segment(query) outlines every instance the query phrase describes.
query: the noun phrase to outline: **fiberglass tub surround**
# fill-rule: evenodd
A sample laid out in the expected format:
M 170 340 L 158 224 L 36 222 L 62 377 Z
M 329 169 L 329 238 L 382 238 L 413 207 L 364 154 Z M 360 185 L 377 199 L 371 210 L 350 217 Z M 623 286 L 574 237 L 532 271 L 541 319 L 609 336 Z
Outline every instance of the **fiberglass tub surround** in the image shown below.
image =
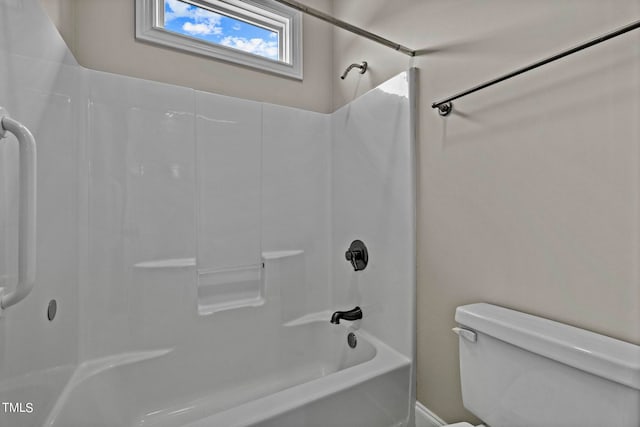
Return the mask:
M 35 402 L 33 414 L 0 415 L 16 427 L 135 426 L 377 426 L 406 425 L 412 417 L 413 403 L 414 184 L 411 122 L 413 71 L 403 73 L 332 114 L 314 113 L 83 69 L 75 64 L 36 0 L 25 1 L 19 9 L 11 0 L 0 0 L 1 29 L 0 44 L 5 61 L 0 62 L 0 104 L 32 129 L 39 147 L 38 274 L 33 294 L 0 317 L 0 398 Z M 11 208 L 16 189 L 15 145 L 1 145 L 3 190 L 0 213 L 2 241 L 9 242 L 16 215 Z M 371 253 L 367 269 L 356 272 L 344 257 L 350 242 L 362 239 Z M 361 307 L 363 319 L 330 325 L 331 312 Z M 38 23 L 34 43 L 11 44 L 34 18 Z M 0 257 L 1 274 L 11 274 L 15 258 L 7 242 Z M 49 300 L 58 300 L 58 314 L 51 323 L 45 317 Z M 346 342 L 350 332 L 357 337 L 355 349 Z

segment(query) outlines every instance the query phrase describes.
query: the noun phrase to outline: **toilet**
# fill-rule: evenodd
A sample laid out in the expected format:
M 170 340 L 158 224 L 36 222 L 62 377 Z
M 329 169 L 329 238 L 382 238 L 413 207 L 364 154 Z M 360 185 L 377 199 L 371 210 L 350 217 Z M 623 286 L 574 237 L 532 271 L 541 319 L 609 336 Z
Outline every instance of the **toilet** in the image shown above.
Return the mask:
M 459 354 L 462 394 L 464 406 L 481 420 L 488 427 L 640 427 L 640 346 L 635 345 L 571 326 L 486 303 L 459 306 L 454 317 L 458 325 L 454 330 L 459 336 Z M 448 427 L 474 427 L 467 423 L 455 423 Z

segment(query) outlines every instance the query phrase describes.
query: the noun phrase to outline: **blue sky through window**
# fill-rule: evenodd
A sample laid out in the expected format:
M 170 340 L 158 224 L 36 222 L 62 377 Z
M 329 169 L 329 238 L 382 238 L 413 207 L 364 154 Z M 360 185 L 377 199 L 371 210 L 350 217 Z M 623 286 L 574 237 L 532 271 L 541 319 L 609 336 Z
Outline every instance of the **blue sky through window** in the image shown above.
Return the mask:
M 164 0 L 165 12 L 164 28 L 170 31 L 199 39 L 216 44 L 226 46 L 275 60 L 279 60 L 278 33 L 223 15 L 177 0 Z

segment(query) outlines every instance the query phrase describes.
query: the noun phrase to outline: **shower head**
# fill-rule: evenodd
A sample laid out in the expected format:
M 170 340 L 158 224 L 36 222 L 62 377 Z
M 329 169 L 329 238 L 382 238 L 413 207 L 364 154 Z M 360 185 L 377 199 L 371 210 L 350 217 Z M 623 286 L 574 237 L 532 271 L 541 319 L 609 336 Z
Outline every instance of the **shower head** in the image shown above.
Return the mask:
M 353 68 L 357 68 L 360 69 L 360 74 L 364 74 L 367 70 L 368 66 L 368 62 L 364 61 L 360 64 L 356 64 L 354 63 L 348 66 L 340 78 L 344 80 L 348 74 Z

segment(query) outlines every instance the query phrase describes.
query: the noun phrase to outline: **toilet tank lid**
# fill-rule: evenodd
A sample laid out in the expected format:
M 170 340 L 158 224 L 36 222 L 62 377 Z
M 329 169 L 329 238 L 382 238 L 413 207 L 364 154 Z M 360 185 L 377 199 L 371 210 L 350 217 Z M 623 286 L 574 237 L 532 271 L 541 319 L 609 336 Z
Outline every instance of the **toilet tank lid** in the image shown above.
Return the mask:
M 640 390 L 640 346 L 547 319 L 485 303 L 477 303 L 458 307 L 455 316 L 456 322 L 463 326 L 506 342 L 526 350 L 630 387 Z

